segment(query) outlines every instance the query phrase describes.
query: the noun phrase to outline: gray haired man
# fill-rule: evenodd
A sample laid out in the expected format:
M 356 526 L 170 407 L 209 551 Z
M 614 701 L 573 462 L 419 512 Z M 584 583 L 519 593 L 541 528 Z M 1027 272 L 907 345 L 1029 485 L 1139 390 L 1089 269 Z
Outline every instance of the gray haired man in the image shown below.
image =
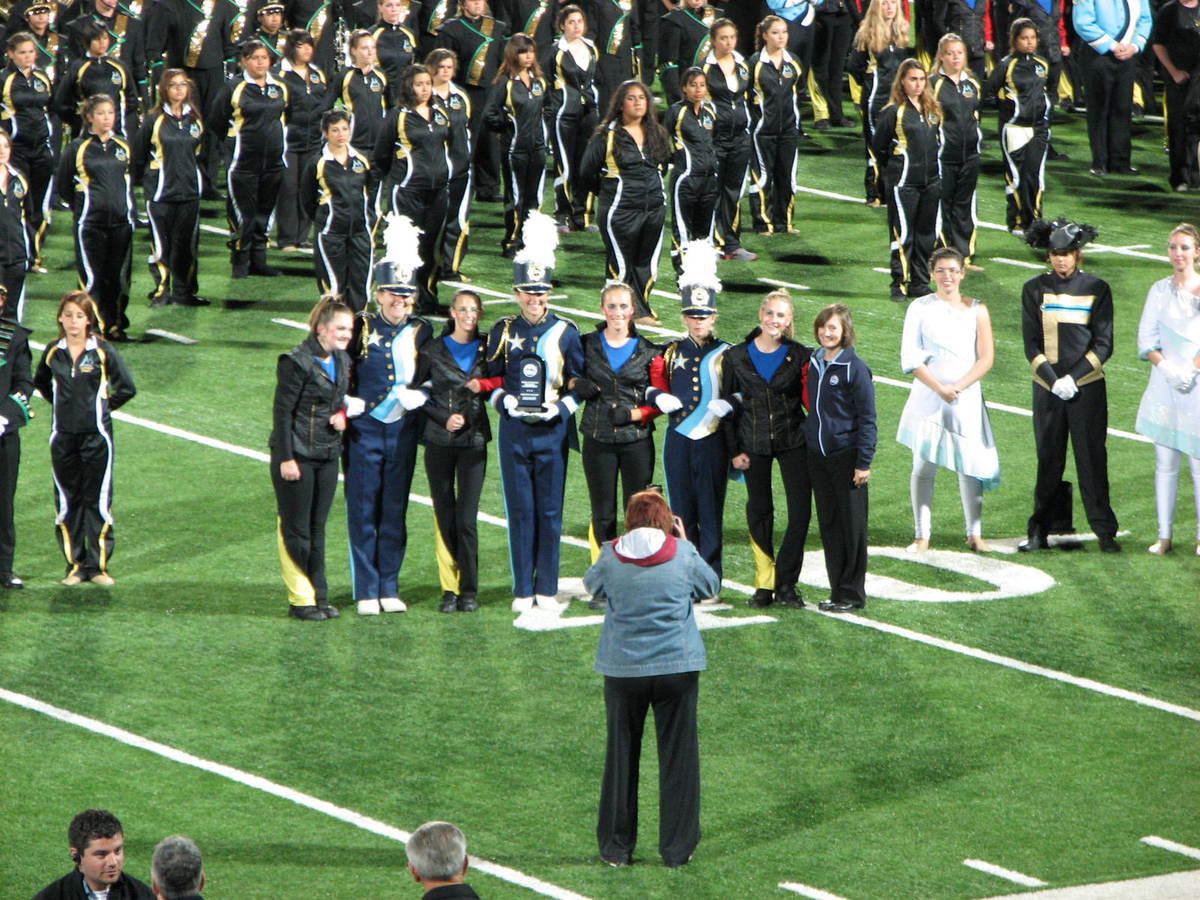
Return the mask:
M 460 829 L 448 822 L 434 821 L 421 825 L 411 836 L 406 845 L 408 867 L 415 881 L 420 882 L 424 890 L 423 900 L 478 900 L 478 895 L 465 881 L 468 864 L 466 837 Z

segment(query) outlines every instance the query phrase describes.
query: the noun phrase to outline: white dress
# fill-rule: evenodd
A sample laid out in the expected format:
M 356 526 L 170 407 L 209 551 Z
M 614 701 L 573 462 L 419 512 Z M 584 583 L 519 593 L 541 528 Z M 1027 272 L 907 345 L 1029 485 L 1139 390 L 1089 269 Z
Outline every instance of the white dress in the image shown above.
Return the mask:
M 980 382 L 976 382 L 962 392 L 954 403 L 947 403 L 933 390 L 915 378 L 900 420 L 897 440 L 923 459 L 979 480 L 984 490 L 995 488 L 1000 482 L 999 460 Z M 974 300 L 966 309 L 958 311 L 932 293 L 910 302 L 906 314 L 901 347 L 902 371 L 911 372 L 923 364 L 941 382 L 953 382 L 965 375 L 976 362 L 976 338 L 979 302 Z
M 1156 282 L 1148 292 L 1138 329 L 1138 354 L 1144 360 L 1152 350 L 1159 350 L 1169 362 L 1192 365 L 1200 347 L 1200 298 L 1177 288 L 1171 277 Z M 1158 444 L 1181 451 L 1189 456 L 1200 457 L 1200 378 L 1186 394 L 1172 388 L 1157 367 L 1152 367 L 1149 382 L 1141 400 L 1136 421 L 1136 430 Z

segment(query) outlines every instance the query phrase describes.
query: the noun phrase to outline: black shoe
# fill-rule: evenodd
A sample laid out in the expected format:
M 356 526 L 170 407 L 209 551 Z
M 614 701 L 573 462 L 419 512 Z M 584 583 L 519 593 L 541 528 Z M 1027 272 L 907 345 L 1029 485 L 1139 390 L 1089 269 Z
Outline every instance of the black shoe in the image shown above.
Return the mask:
M 831 124 L 835 127 L 852 127 L 856 125 L 855 119 L 844 117 L 842 117 L 831 121 Z
M 515 258 L 518 249 L 514 246 L 510 246 L 503 249 L 501 254 L 502 258 L 511 260 Z
M 0 589 L 13 590 L 23 589 L 25 585 L 22 579 L 18 576 L 12 573 L 0 575 Z
M 272 266 L 263 263 L 258 265 L 252 264 L 249 269 L 249 275 L 264 277 L 278 277 L 283 274 L 281 270 Z
M 1018 550 L 1022 552 L 1028 552 L 1049 549 L 1049 543 L 1043 530 L 1035 527 L 1030 529 L 1026 540 L 1018 545 Z
M 302 606 L 294 605 L 289 605 L 288 616 L 294 618 L 307 621 L 322 621 L 327 618 L 326 613 L 315 605 L 306 605 Z
M 804 608 L 806 604 L 801 593 L 796 590 L 795 586 L 789 586 L 781 588 L 775 592 L 775 601 L 778 605 L 790 608 L 797 609 Z
M 172 301 L 168 296 L 160 296 L 150 295 L 149 298 L 151 308 L 161 308 L 171 305 Z
M 1105 177 L 1108 173 L 1106 169 L 1102 167 L 1093 167 L 1088 170 L 1090 174 L 1095 177 L 1101 178 Z
M 1122 552 L 1122 546 L 1116 541 L 1114 536 L 1108 535 L 1102 535 L 1098 537 L 1098 545 L 1101 552 L 1108 553 L 1118 553 Z
M 446 613 L 452 613 L 458 611 L 458 597 L 452 591 L 445 591 L 442 596 L 439 608 L 439 612 Z
M 819 603 L 819 610 L 827 612 L 846 612 L 864 609 L 866 604 L 854 603 L 847 601 L 838 601 L 828 600 Z
M 1051 144 L 1047 152 L 1047 159 L 1050 161 L 1070 161 L 1070 157 L 1068 154 L 1059 152 Z
M 457 608 L 459 612 L 476 612 L 479 608 L 479 604 L 474 594 L 460 594 L 457 599 Z
M 774 602 L 774 596 L 771 590 L 765 589 L 757 589 L 747 603 L 750 608 L 766 608 L 771 606 Z
M 340 613 L 338 609 L 327 602 L 318 602 L 317 607 L 324 615 L 325 619 L 334 619 L 339 617 Z
M 818 119 L 813 122 L 811 127 L 815 130 L 820 130 L 822 131 L 831 129 L 831 121 L 828 119 Z
M 111 343 L 130 343 L 132 339 L 127 334 L 124 329 L 118 328 L 113 328 L 105 332 L 105 340 Z
M 1131 176 L 1135 176 L 1140 175 L 1140 170 L 1133 166 L 1129 166 L 1112 170 L 1115 174 Z
M 897 287 L 891 289 L 890 299 L 892 302 L 901 303 L 907 303 L 909 299 L 903 289 Z

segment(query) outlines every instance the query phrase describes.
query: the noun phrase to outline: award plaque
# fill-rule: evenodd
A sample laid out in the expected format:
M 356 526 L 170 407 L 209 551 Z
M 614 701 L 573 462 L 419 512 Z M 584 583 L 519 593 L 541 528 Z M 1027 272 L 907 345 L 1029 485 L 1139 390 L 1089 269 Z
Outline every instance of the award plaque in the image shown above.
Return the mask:
M 546 364 L 542 358 L 532 353 L 522 355 L 519 362 L 517 391 L 518 409 L 529 412 L 542 410 L 545 397 L 546 375 Z

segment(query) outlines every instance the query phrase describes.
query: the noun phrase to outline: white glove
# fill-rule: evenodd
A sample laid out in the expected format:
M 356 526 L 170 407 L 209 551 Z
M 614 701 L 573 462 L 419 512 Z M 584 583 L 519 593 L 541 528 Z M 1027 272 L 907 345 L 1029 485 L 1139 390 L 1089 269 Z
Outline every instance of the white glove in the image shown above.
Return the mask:
M 732 405 L 725 399 L 717 398 L 710 401 L 707 406 L 707 411 L 711 413 L 719 418 L 723 418 L 729 415 L 733 409 Z
M 345 410 L 348 418 L 353 418 L 361 415 L 365 412 L 366 406 L 364 399 L 348 395 L 345 398 Z
M 1051 387 L 1051 392 L 1064 401 L 1070 401 L 1078 392 L 1078 388 L 1072 376 L 1068 375 L 1056 380 Z
M 679 410 L 683 407 L 683 403 L 675 395 L 668 393 L 660 393 L 655 398 L 654 403 L 661 412 L 665 414 L 669 414 Z
M 550 422 L 559 417 L 559 410 L 557 404 L 549 402 L 544 402 L 541 411 L 535 412 L 527 412 L 523 414 L 525 419 L 532 420 L 538 420 L 546 422 Z
M 397 391 L 397 399 L 404 410 L 409 411 L 418 409 L 427 402 L 427 397 L 424 392 L 411 388 L 402 388 Z
M 515 415 L 519 403 L 518 399 L 514 394 L 508 393 L 503 396 L 501 402 L 504 409 L 510 416 Z
M 1157 367 L 1171 387 L 1181 393 L 1187 393 L 1192 387 L 1197 376 L 1197 371 L 1194 366 L 1181 362 L 1175 362 L 1164 359 L 1159 363 Z
M 5 433 L 8 422 L 7 417 L 0 416 L 0 437 Z

